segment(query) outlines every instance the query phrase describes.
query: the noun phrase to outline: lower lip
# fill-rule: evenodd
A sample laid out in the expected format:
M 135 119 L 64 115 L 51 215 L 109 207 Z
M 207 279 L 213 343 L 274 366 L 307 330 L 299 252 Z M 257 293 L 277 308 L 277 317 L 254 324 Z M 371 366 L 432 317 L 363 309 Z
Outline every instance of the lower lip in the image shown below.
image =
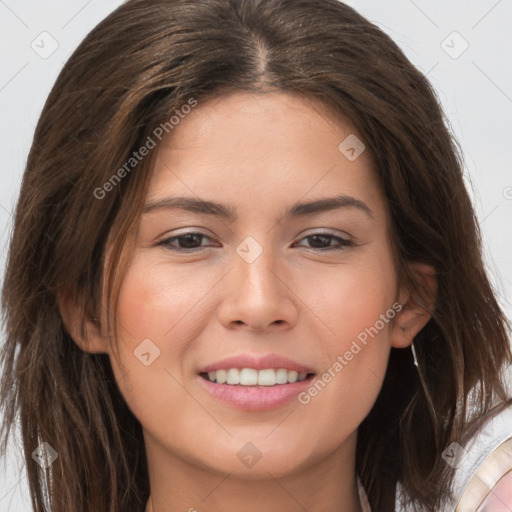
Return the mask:
M 208 392 L 218 399 L 226 403 L 239 409 L 254 411 L 270 410 L 278 407 L 288 402 L 294 398 L 302 391 L 310 385 L 314 376 L 311 375 L 302 381 L 298 382 L 271 386 L 245 386 L 221 384 L 215 383 L 208 380 L 199 375 L 198 377 Z

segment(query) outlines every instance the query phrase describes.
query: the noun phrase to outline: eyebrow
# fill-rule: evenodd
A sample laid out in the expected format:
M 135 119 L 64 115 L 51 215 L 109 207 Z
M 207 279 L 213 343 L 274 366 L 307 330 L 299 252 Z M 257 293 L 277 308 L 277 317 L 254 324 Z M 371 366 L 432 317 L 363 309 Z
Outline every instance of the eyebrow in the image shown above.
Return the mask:
M 191 197 L 167 197 L 146 204 L 143 209 L 143 214 L 162 209 L 170 209 L 177 208 L 201 214 L 213 215 L 230 220 L 237 220 L 237 210 L 235 207 L 207 200 L 198 199 Z M 300 202 L 293 205 L 283 213 L 282 217 L 287 219 L 300 217 L 343 208 L 354 208 L 373 218 L 373 213 L 369 207 L 362 201 L 356 198 L 345 195 L 338 195 L 307 202 Z

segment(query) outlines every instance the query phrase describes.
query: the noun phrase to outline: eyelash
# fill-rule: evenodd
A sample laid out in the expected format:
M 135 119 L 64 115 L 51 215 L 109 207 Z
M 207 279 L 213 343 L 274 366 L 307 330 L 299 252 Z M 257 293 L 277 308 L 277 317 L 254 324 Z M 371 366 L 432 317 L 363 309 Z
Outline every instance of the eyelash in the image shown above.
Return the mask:
M 310 248 L 311 250 L 323 252 L 344 250 L 349 247 L 352 247 L 356 245 L 353 241 L 328 233 L 320 232 L 316 232 L 300 239 L 303 240 L 318 236 L 325 237 L 332 240 L 333 239 L 338 241 L 339 245 L 338 247 L 317 248 Z M 171 246 L 171 243 L 176 240 L 180 240 L 191 235 L 199 235 L 200 237 L 208 239 L 208 236 L 199 232 L 190 232 L 180 235 L 168 238 L 158 243 L 157 246 L 162 246 L 172 251 L 179 253 L 194 253 L 199 252 L 206 246 L 201 246 L 197 248 L 188 249 L 178 248 Z

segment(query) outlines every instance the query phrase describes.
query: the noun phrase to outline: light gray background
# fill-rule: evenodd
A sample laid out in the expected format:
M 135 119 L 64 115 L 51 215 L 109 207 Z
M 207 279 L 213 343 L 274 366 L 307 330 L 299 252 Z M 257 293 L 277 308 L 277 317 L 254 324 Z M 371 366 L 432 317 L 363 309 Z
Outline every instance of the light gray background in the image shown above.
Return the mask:
M 453 131 L 463 150 L 468 184 L 481 223 L 489 272 L 507 315 L 512 318 L 511 294 L 512 290 L 512 170 L 512 70 L 510 52 L 512 48 L 512 0 L 392 0 L 386 1 L 352 0 L 347 2 L 389 34 L 400 46 L 412 62 L 427 75 L 437 92 Z M 96 24 L 122 2 L 118 0 L 0 0 L 0 36 L 2 43 L 0 75 L 0 156 L 1 160 L 0 219 L 0 270 L 3 274 L 11 216 L 18 192 L 35 125 L 46 98 L 63 64 L 77 45 Z M 5 512 L 27 512 L 31 510 L 23 464 L 12 450 L 7 459 L 0 464 L 0 511 Z M 59 46 L 49 57 L 43 52 L 50 52 L 55 44 Z

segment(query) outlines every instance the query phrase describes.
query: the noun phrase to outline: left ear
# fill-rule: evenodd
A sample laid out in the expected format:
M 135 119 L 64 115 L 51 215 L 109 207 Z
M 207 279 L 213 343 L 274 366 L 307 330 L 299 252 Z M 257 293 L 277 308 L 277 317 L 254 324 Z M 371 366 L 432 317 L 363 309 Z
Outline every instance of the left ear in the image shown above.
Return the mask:
M 402 308 L 395 317 L 391 333 L 391 346 L 397 348 L 404 348 L 410 346 L 414 338 L 429 321 L 434 311 L 438 288 L 437 278 L 433 267 L 426 264 L 414 263 L 411 269 L 415 275 L 415 280 L 418 284 L 418 290 L 410 290 L 404 286 L 400 287 L 399 300 Z M 420 296 L 416 295 L 418 292 L 422 292 Z

